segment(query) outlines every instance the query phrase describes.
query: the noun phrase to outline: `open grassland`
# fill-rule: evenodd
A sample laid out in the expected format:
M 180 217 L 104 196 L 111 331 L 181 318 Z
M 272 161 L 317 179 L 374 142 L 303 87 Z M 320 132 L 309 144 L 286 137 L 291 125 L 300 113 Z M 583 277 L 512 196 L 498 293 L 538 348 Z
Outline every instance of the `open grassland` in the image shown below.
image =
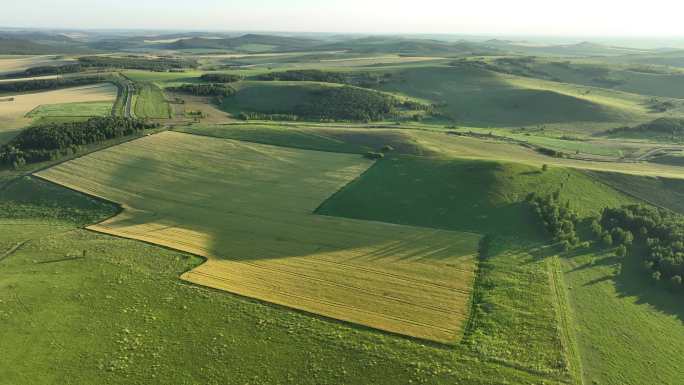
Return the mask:
M 58 117 L 90 117 L 107 116 L 111 114 L 113 103 L 111 102 L 84 102 L 82 103 L 68 103 L 58 104 L 42 105 L 29 112 L 26 116 L 34 119 Z
M 585 215 L 598 212 L 602 207 L 619 205 L 627 200 L 625 196 L 575 170 L 560 168 L 551 168 L 545 172 L 526 165 L 507 163 L 452 159 L 434 159 L 407 157 L 400 157 L 382 160 L 326 203 L 319 209 L 319 213 L 363 219 L 383 218 L 387 221 L 400 224 L 410 223 L 428 227 L 446 228 L 461 231 L 508 236 L 518 235 L 521 239 L 543 241 L 543 232 L 537 218 L 524 202 L 529 193 L 550 194 L 560 189 L 562 198 L 570 201 L 571 207 Z M 434 214 L 421 218 L 424 222 L 417 221 L 409 208 L 419 207 Z M 374 200 L 368 200 L 366 196 L 374 196 Z
M 157 85 L 147 82 L 140 83 L 136 83 L 136 97 L 134 101 L 134 112 L 135 116 L 141 118 L 164 119 L 170 118 L 172 114 L 171 108 L 162 91 Z
M 553 255 L 555 248 L 547 246 L 546 236 L 537 219 L 523 201 L 530 192 L 547 194 L 560 189 L 560 197 L 582 216 L 597 214 L 603 207 L 613 207 L 632 202 L 630 198 L 574 170 L 552 168 L 543 173 L 532 167 L 516 164 L 463 160 L 430 159 L 410 157 L 383 160 L 321 207 L 319 213 L 365 219 L 382 218 L 386 221 L 489 234 L 481 244 L 480 277 L 474 293 L 474 315 L 463 342 L 482 355 L 514 367 L 523 367 L 538 373 L 565 373 L 570 383 L 579 383 L 580 366 L 574 332 L 565 328 L 572 323 L 567 296 L 554 283 L 555 267 L 545 259 Z
M 609 79 L 612 83 L 609 88 L 636 94 L 684 99 L 684 73 L 666 68 L 655 68 L 654 72 L 648 73 L 648 66 L 644 72 L 639 72 L 639 65 L 607 65 L 596 59 L 596 63 L 586 63 L 582 62 L 565 65 L 558 65 L 551 62 L 539 62 L 534 67 L 566 83 L 572 83 L 598 87 L 606 87 L 604 79 Z
M 392 80 L 381 86 L 383 90 L 399 93 L 427 100 L 437 104 L 441 112 L 459 124 L 487 127 L 516 127 L 534 125 L 548 125 L 565 129 L 588 132 L 653 119 L 655 114 L 650 113 L 646 104 L 649 97 L 593 87 L 574 85 L 503 74 L 472 67 L 441 67 L 436 66 L 414 68 L 398 71 Z
M 453 135 L 442 132 L 427 130 L 393 129 L 386 128 L 376 129 L 348 127 L 344 125 L 318 124 L 312 125 L 300 124 L 286 124 L 252 123 L 254 124 L 196 125 L 175 128 L 180 131 L 204 135 L 292 147 L 338 152 L 363 153 L 370 150 L 378 150 L 385 145 L 391 145 L 397 154 L 417 155 L 449 159 L 460 158 L 520 163 L 540 168 L 544 165 L 599 171 L 604 171 L 646 176 L 659 176 L 684 180 L 684 169 L 678 166 L 643 162 L 622 162 L 550 157 L 520 145 L 495 139 L 486 139 Z M 644 145 L 645 149 L 652 145 Z
M 426 153 L 413 139 L 407 131 L 391 129 L 346 128 L 342 129 L 330 127 L 326 125 L 282 124 L 254 123 L 236 123 L 223 125 L 201 124 L 174 127 L 176 131 L 200 135 L 288 147 L 332 152 L 361 154 L 371 151 L 376 151 L 387 145 L 391 145 L 398 154 L 429 155 L 433 153 Z
M 208 262 L 182 276 L 189 281 L 312 312 L 397 333 L 443 342 L 454 342 L 460 337 L 467 316 L 479 235 L 431 229 L 311 215 L 319 204 L 370 166 L 371 162 L 359 156 L 295 150 L 167 132 L 124 144 L 68 162 L 39 173 L 40 177 L 125 205 L 122 214 L 90 228 L 98 231 L 151 242 L 208 257 Z
M 106 84 L 91 85 L 43 92 L 4 96 L 0 99 L 13 98 L 13 101 L 0 101 L 0 131 L 7 130 L 13 130 L 30 124 L 31 118 L 26 115 L 38 107 L 58 103 L 61 105 L 68 103 L 99 102 L 104 102 L 113 103 L 117 95 L 117 90 L 115 86 L 108 83 Z
M 611 186 L 616 189 L 638 198 L 655 206 L 666 208 L 679 213 L 684 214 L 684 180 L 630 175 L 617 173 L 599 172 L 588 172 L 588 174 L 606 184 Z
M 562 259 L 562 266 L 572 307 L 586 384 L 627 385 L 654 384 L 680 384 L 684 365 L 680 359 L 684 351 L 684 347 L 681 342 L 684 338 L 684 311 L 679 293 L 668 293 L 664 288 L 656 286 L 645 277 L 638 257 L 616 258 L 612 252 L 590 252 Z
M 684 168 L 671 165 L 642 162 L 624 162 L 583 160 L 568 158 L 558 158 L 547 156 L 528 148 L 518 145 L 495 140 L 489 140 L 451 135 L 440 133 L 423 131 L 410 133 L 415 142 L 426 150 L 435 153 L 442 157 L 457 157 L 475 159 L 486 159 L 521 163 L 540 167 L 544 164 L 579 169 L 614 172 L 647 176 L 660 176 L 679 179 L 684 178 Z
M 544 264 L 528 253 L 500 253 L 511 248 L 511 243 L 494 240 L 492 250 L 481 272 L 483 301 L 478 302 L 477 325 L 469 329 L 467 342 L 449 347 L 437 346 L 310 316 L 218 291 L 178 282 L 177 276 L 201 264 L 201 259 L 141 242 L 84 231 L 78 227 L 112 216 L 116 208 L 65 189 L 25 177 L 0 190 L 0 224 L 3 228 L 0 256 L 0 367 L 4 368 L 1 384 L 64 383 L 90 385 L 96 380 L 107 384 L 153 383 L 260 384 L 279 383 L 297 385 L 338 383 L 491 385 L 493 380 L 522 385 L 555 385 L 571 383 L 559 358 L 552 311 L 540 311 L 535 306 L 550 306 L 551 297 L 542 280 Z M 414 210 L 416 219 L 432 215 L 429 211 Z

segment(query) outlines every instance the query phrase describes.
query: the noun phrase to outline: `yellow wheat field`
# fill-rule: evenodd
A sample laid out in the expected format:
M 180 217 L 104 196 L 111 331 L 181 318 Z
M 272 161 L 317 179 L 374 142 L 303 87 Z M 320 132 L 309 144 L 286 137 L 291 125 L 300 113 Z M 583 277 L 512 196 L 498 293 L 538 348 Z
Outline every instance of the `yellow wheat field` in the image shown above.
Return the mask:
M 170 132 L 165 132 L 94 153 L 38 173 L 39 177 L 122 204 L 124 209 L 120 215 L 89 228 L 101 232 L 150 242 L 208 257 L 207 262 L 182 276 L 187 281 L 342 320 L 405 335 L 443 342 L 457 342 L 467 316 L 479 235 L 316 215 L 313 211 L 325 200 L 373 164 L 359 155 L 337 154 L 284 148 Z
M 103 84 L 89 85 L 63 89 L 41 92 L 13 95 L 6 95 L 0 96 L 0 131 L 8 129 L 14 129 L 28 125 L 31 120 L 25 115 L 40 105 L 69 103 L 84 102 L 107 101 L 114 101 L 117 96 L 117 87 L 111 84 L 107 83 Z

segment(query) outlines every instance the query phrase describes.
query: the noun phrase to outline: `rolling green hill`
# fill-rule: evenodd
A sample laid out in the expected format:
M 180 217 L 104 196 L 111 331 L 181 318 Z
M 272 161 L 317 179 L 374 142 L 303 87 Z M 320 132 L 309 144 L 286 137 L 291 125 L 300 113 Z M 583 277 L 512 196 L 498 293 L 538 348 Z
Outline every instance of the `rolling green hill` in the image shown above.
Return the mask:
M 632 105 L 619 105 L 620 97 L 607 96 L 601 100 L 597 94 L 589 95 L 562 85 L 501 74 L 477 68 L 461 66 L 457 67 L 426 67 L 403 70 L 400 74 L 381 86 L 382 91 L 396 92 L 436 103 L 441 112 L 460 124 L 479 126 L 490 126 L 513 127 L 522 125 L 590 123 L 622 122 L 629 121 L 639 112 L 637 103 L 628 102 Z M 613 101 L 617 102 L 612 105 L 608 103 Z
M 253 34 L 247 34 L 242 36 L 227 38 L 213 38 L 199 37 L 183 38 L 171 43 L 161 44 L 159 48 L 178 50 L 197 49 L 210 49 L 227 50 L 239 52 L 258 52 L 289 51 L 300 50 L 310 48 L 320 44 L 320 41 L 308 38 Z

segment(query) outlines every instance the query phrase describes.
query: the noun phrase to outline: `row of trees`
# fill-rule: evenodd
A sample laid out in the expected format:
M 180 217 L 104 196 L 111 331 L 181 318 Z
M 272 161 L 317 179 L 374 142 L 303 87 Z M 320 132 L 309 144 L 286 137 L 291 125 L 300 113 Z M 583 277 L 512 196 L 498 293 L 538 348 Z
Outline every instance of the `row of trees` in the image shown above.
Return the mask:
M 24 81 L 4 82 L 0 82 L 0 92 L 22 92 L 38 90 L 48 90 L 68 87 L 72 87 L 108 81 L 105 77 L 99 76 L 89 76 L 85 77 L 61 78 L 47 79 L 37 79 Z
M 358 72 L 335 72 L 312 69 L 304 70 L 292 70 L 262 74 L 256 77 L 257 80 L 268 81 L 308 81 L 334 83 L 352 85 L 367 88 L 375 88 L 389 81 L 394 75 L 388 72 L 384 73 Z
M 80 64 L 76 63 L 74 64 L 70 64 L 51 66 L 41 66 L 33 67 L 29 68 L 24 71 L 3 76 L 6 78 L 14 78 L 31 77 L 51 75 L 56 75 L 80 72 L 82 68 Z
M 158 127 L 158 124 L 150 123 L 144 120 L 118 117 L 96 117 L 83 122 L 55 123 L 39 126 L 30 127 L 24 130 L 8 143 L 0 147 L 0 164 L 17 168 L 27 163 L 32 163 L 55 159 L 76 152 L 79 146 L 102 142 L 106 140 L 128 136 L 148 129 Z
M 168 57 L 148 58 L 137 56 L 114 57 L 112 56 L 85 56 L 78 59 L 82 67 L 113 68 L 136 69 L 159 72 L 177 71 L 186 68 L 193 68 L 197 66 L 197 62 L 190 59 Z
M 680 136 L 684 134 L 684 119 L 674 118 L 659 118 L 647 123 L 642 124 L 635 127 L 623 127 L 612 129 L 607 132 L 611 133 L 640 132 L 641 133 L 653 133 L 676 136 Z
M 237 82 L 243 79 L 243 77 L 239 75 L 232 74 L 218 73 L 211 73 L 207 74 L 200 75 L 200 80 L 211 83 L 230 83 Z
M 347 76 L 339 72 L 332 72 L 313 69 L 308 70 L 293 70 L 278 72 L 273 72 L 262 74 L 257 76 L 257 80 L 268 81 L 309 81 L 335 83 L 347 83 Z
M 180 86 L 176 87 L 169 88 L 170 91 L 200 96 L 206 96 L 225 97 L 234 95 L 237 91 L 235 89 L 227 85 L 223 84 L 209 83 L 211 84 L 184 84 Z

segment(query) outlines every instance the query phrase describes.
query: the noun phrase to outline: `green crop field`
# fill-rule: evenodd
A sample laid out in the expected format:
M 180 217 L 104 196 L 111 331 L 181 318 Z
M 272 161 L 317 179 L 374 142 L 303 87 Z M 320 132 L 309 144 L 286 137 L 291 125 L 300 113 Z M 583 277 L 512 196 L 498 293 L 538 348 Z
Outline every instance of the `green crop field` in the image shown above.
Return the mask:
M 408 335 L 445 342 L 457 341 L 466 318 L 479 236 L 471 233 L 459 233 L 316 216 L 311 214 L 325 199 L 369 167 L 372 163 L 356 155 L 337 155 L 248 144 L 176 133 L 162 133 L 80 158 L 39 173 L 40 177 L 122 204 L 126 208 L 122 214 L 89 228 L 102 232 L 152 242 L 209 257 L 208 262 L 182 276 L 189 281 L 340 319 Z
M 36 119 L 50 118 L 71 117 L 83 117 L 106 116 L 111 114 L 113 104 L 109 102 L 88 102 L 84 103 L 73 103 L 59 104 L 41 105 L 27 114 L 27 116 Z
M 171 109 L 161 89 L 157 85 L 147 82 L 142 83 L 136 83 L 137 92 L 134 104 L 134 112 L 136 117 L 144 118 L 163 119 L 171 118 Z

